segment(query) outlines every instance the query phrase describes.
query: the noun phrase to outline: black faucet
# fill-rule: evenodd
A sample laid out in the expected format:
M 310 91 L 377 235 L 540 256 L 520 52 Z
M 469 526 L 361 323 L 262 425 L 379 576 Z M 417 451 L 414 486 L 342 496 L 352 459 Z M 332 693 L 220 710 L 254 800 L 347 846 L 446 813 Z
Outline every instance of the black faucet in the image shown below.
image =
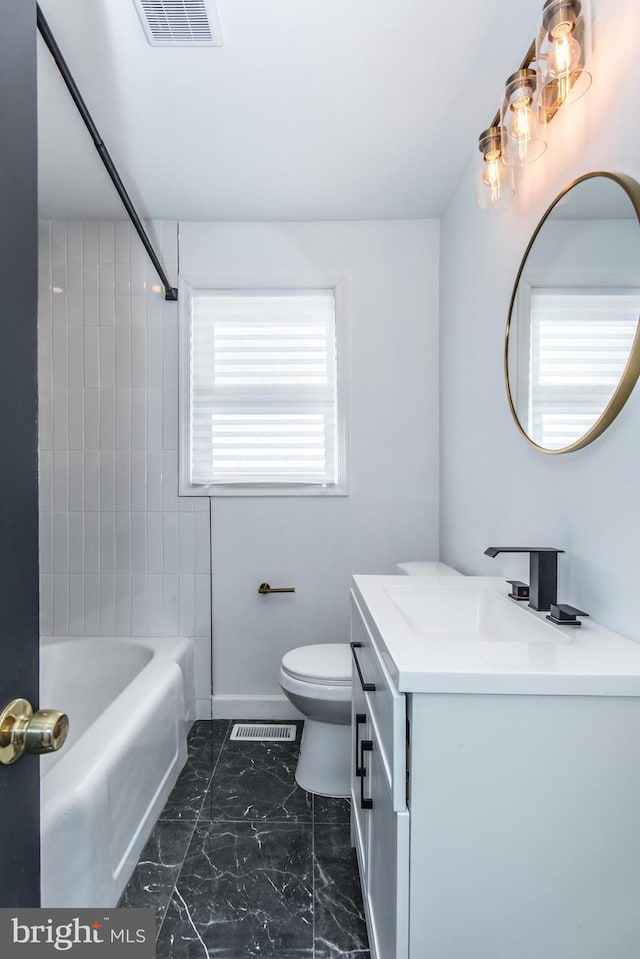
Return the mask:
M 500 553 L 530 553 L 529 606 L 536 610 L 545 611 L 549 610 L 552 604 L 557 604 L 557 555 L 565 551 L 553 548 L 539 547 L 492 547 L 485 549 L 485 555 L 493 558 Z M 512 594 L 514 598 L 527 598 L 524 596 L 519 596 Z

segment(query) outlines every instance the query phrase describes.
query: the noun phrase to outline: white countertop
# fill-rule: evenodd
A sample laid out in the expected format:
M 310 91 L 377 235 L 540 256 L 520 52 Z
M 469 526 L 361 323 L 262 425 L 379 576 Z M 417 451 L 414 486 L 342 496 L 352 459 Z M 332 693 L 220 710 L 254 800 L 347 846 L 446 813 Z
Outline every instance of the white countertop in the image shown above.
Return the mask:
M 509 588 L 502 577 L 435 577 L 355 575 L 353 579 L 355 594 L 390 674 L 402 692 L 564 695 L 606 695 L 611 696 L 640 695 L 640 643 L 604 628 L 586 617 L 581 627 L 558 627 L 546 621 L 546 615 L 507 598 Z M 393 599 L 399 589 L 415 590 L 421 586 L 433 589 L 461 590 L 479 588 L 505 600 L 507 607 L 491 598 L 491 603 L 505 616 L 509 629 L 498 639 L 480 633 L 456 634 L 425 628 L 419 618 L 412 620 Z M 518 639 L 520 616 L 524 633 L 534 630 L 536 642 Z M 535 617 L 539 623 L 527 622 L 527 617 Z

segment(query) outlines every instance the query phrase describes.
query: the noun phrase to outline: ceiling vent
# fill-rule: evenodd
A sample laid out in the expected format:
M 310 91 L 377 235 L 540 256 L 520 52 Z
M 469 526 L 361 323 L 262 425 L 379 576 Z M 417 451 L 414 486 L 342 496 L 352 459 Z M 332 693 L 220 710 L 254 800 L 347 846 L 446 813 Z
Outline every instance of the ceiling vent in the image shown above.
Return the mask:
M 223 42 L 221 27 L 214 0 L 133 0 L 149 43 L 153 46 L 221 46 Z

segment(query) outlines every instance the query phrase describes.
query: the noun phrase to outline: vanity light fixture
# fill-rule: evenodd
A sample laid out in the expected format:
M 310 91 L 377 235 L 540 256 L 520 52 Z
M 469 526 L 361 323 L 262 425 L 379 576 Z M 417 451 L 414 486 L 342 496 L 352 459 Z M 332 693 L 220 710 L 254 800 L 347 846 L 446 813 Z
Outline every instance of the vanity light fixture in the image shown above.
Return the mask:
M 591 45 L 591 21 L 590 0 L 546 0 L 540 16 L 536 36 L 518 69 L 506 81 L 500 108 L 487 129 L 479 136 L 479 148 L 482 158 L 477 184 L 477 205 L 483 209 L 496 209 L 504 206 L 515 192 L 507 172 L 511 168 L 522 167 L 540 158 L 546 149 L 546 125 L 564 103 L 573 102 L 583 95 L 592 83 L 589 68 Z

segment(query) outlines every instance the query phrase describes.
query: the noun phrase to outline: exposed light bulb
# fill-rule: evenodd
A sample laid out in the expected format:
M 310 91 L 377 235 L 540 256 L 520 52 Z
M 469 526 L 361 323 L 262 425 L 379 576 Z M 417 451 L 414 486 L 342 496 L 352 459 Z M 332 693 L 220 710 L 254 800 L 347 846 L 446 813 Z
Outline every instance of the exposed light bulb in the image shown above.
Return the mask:
M 565 21 L 554 28 L 551 33 L 552 42 L 547 59 L 547 67 L 549 75 L 557 81 L 557 97 L 560 105 L 568 98 L 571 87 L 571 76 L 580 62 L 581 54 L 580 45 L 572 34 L 573 25 Z
M 517 98 L 511 105 L 513 113 L 509 127 L 509 133 L 511 137 L 517 141 L 519 158 L 521 162 L 525 161 L 527 157 L 531 138 L 531 133 L 536 121 L 535 115 L 531 107 L 531 98 L 526 96 L 522 96 Z
M 483 183 L 489 188 L 490 194 L 491 205 L 496 206 L 500 199 L 502 187 L 506 172 L 498 150 L 494 150 L 485 155 L 485 164 L 483 172 Z

